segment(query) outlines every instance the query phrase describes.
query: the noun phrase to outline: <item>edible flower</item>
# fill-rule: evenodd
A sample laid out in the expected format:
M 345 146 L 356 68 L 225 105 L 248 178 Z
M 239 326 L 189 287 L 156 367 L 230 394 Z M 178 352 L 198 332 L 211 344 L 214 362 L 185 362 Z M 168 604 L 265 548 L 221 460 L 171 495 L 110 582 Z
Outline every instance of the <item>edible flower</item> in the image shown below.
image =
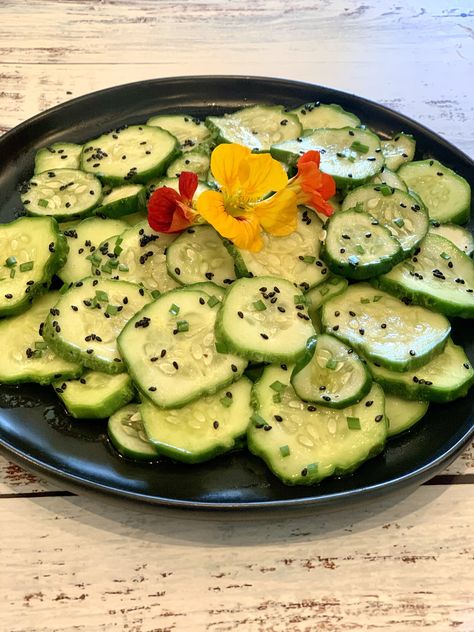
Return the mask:
M 220 186 L 220 191 L 205 191 L 199 196 L 196 206 L 198 213 L 224 237 L 230 240 L 240 248 L 252 251 L 260 251 L 263 245 L 261 234 L 262 228 L 271 234 L 281 236 L 289 234 L 296 229 L 297 199 L 296 193 L 287 189 L 288 179 L 283 167 L 268 154 L 254 154 L 246 147 L 236 144 L 221 144 L 211 154 L 211 172 Z M 271 192 L 275 193 L 266 199 L 262 199 Z
M 302 155 L 297 164 L 297 175 L 289 181 L 287 188 L 295 192 L 298 204 L 309 206 L 327 216 L 331 216 L 335 209 L 326 201 L 336 194 L 336 186 L 333 177 L 320 171 L 320 152 L 312 150 Z
M 173 233 L 180 232 L 192 225 L 197 217 L 197 213 L 192 209 L 193 197 L 198 185 L 198 178 L 196 174 L 191 172 L 182 172 L 179 177 L 179 192 L 170 187 L 164 186 L 160 187 L 154 191 L 149 200 L 148 205 L 148 221 L 151 228 L 157 232 L 168 233 Z

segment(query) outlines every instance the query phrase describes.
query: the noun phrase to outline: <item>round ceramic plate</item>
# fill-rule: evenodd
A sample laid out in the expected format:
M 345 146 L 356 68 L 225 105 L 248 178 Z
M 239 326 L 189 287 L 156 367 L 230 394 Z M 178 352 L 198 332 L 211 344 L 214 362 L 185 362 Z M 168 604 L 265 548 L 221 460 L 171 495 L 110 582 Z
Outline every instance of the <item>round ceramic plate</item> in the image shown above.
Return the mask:
M 63 486 L 82 486 L 155 504 L 198 509 L 254 509 L 341 505 L 419 484 L 431 477 L 455 458 L 473 435 L 474 393 L 449 405 L 431 406 L 424 420 L 407 433 L 390 442 L 383 454 L 367 462 L 350 477 L 327 480 L 313 487 L 288 487 L 279 482 L 260 460 L 245 451 L 224 456 L 201 465 L 187 466 L 164 460 L 154 465 L 142 465 L 119 458 L 106 438 L 106 422 L 76 421 L 67 416 L 51 388 L 24 384 L 18 387 L 0 386 L 0 443 L 9 457 L 44 474 L 59 477 Z M 319 86 L 283 80 L 264 78 L 210 76 L 160 79 L 119 86 L 80 97 L 32 118 L 0 138 L 0 223 L 12 220 L 21 208 L 17 185 L 32 175 L 35 150 L 60 140 L 80 143 L 119 125 L 142 122 L 153 114 L 187 112 L 199 117 L 227 112 L 254 103 L 281 104 L 291 108 L 310 101 L 336 103 L 359 116 L 362 121 L 383 137 L 401 130 L 413 134 L 417 141 L 417 160 L 433 156 L 468 179 L 472 173 L 472 162 L 467 156 L 424 127 L 384 107 L 355 96 Z M 470 321 L 453 322 L 453 338 L 465 347 L 470 359 L 474 361 L 474 334 Z

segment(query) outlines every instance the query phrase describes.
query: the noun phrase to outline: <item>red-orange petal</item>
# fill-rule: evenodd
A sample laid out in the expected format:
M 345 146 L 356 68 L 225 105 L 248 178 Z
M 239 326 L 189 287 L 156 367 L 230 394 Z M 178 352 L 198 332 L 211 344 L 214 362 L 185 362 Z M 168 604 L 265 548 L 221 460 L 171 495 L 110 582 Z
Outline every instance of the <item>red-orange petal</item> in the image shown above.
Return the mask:
M 192 200 L 198 185 L 198 177 L 196 173 L 182 171 L 179 177 L 179 192 L 184 201 L 190 204 Z

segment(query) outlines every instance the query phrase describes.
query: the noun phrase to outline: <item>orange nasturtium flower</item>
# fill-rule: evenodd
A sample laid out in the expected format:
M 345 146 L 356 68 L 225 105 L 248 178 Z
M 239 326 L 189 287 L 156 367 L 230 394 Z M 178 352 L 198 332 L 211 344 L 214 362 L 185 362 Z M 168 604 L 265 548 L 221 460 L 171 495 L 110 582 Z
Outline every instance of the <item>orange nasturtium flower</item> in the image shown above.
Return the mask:
M 320 161 L 320 152 L 312 150 L 302 155 L 297 164 L 298 172 L 296 176 L 289 181 L 288 188 L 296 193 L 298 204 L 306 205 L 318 211 L 327 216 L 332 215 L 335 209 L 326 201 L 335 195 L 336 191 L 336 186 L 333 177 L 320 171 L 319 169 Z
M 179 177 L 179 193 L 170 187 L 164 186 L 155 190 L 151 196 L 148 203 L 148 221 L 151 228 L 157 232 L 168 233 L 173 233 L 180 232 L 192 225 L 197 215 L 192 206 L 194 194 L 198 185 L 198 179 L 196 173 L 186 172 L 182 172 Z

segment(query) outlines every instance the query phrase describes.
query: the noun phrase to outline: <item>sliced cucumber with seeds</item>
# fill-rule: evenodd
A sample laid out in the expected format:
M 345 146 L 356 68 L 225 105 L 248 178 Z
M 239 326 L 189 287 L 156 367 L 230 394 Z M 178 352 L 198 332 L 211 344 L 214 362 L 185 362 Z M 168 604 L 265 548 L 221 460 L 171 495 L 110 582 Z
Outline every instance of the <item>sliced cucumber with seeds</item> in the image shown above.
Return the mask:
M 132 403 L 125 406 L 114 413 L 109 419 L 107 429 L 110 440 L 113 445 L 122 456 L 132 459 L 149 461 L 157 459 L 158 455 L 153 445 L 146 436 L 139 408 L 139 404 Z
M 468 318 L 474 318 L 474 262 L 448 240 L 441 236 L 428 233 L 411 259 L 398 265 L 386 274 L 373 281 L 376 285 L 395 295 L 449 316 Z
M 178 155 L 179 147 L 177 139 L 164 129 L 143 125 L 136 125 L 123 128 L 118 128 L 95 139 L 89 141 L 84 145 L 81 157 L 81 168 L 98 176 L 104 181 L 112 185 L 121 184 L 125 182 L 136 182 L 143 183 L 164 173 L 172 160 Z
M 416 142 L 412 135 L 401 132 L 393 136 L 393 139 L 382 141 L 381 145 L 383 154 L 387 168 L 391 170 L 396 171 L 404 164 L 413 160 L 416 148 Z
M 404 181 L 400 178 L 398 174 L 390 170 L 387 166 L 383 166 L 380 172 L 371 178 L 370 183 L 378 185 L 385 184 L 392 188 L 398 189 L 402 191 L 407 192 L 407 187 Z
M 321 405 L 340 409 L 360 401 L 370 390 L 372 382 L 371 376 L 365 365 L 352 350 L 331 335 L 323 334 L 309 340 L 307 344 L 307 353 L 296 363 L 291 376 L 291 383 L 296 393 L 303 401 L 316 403 Z
M 187 284 L 201 282 L 208 280 L 224 287 L 229 285 L 235 280 L 234 261 L 224 245 L 222 239 L 212 226 L 204 225 L 189 228 L 181 233 L 167 249 L 166 260 L 169 275 L 182 284 Z
M 358 403 L 340 410 L 304 403 L 298 398 L 289 382 L 289 372 L 274 366 L 266 367 L 261 379 L 254 386 L 253 395 L 257 411 L 253 417 L 247 434 L 249 448 L 252 453 L 262 458 L 273 473 L 286 484 L 314 484 L 329 476 L 348 474 L 356 469 L 366 460 L 376 455 L 383 449 L 387 434 L 387 426 L 384 411 L 384 396 L 381 388 L 374 383 L 368 395 Z M 275 396 L 275 384 L 281 384 L 284 388 Z
M 474 371 L 462 347 L 456 345 L 449 339 L 442 353 L 438 355 L 426 364 L 418 369 L 400 373 L 392 371 L 377 364 L 369 362 L 368 367 L 375 380 L 380 383 L 386 392 L 411 400 L 422 400 L 441 403 L 453 401 L 458 398 L 466 396 L 474 381 Z
M 62 401 L 68 412 L 73 417 L 79 419 L 103 419 L 108 417 L 133 399 L 135 392 L 131 378 L 125 373 L 114 375 L 93 371 L 89 371 L 83 374 L 80 379 L 68 380 L 58 380 L 53 383 L 54 389 Z
M 95 213 L 103 215 L 112 218 L 119 218 L 125 215 L 141 212 L 146 210 L 146 191 L 144 186 L 139 184 L 129 184 L 120 186 L 114 189 L 103 198 L 100 205 L 95 209 Z
M 56 355 L 42 338 L 43 324 L 50 310 L 55 304 L 60 296 L 57 292 L 50 292 L 36 299 L 28 311 L 18 316 L 0 320 L 0 383 L 5 384 L 17 384 L 25 382 L 33 382 L 41 384 L 48 384 L 59 378 L 71 378 L 80 376 L 83 370 L 81 365 L 67 361 Z
M 128 324 L 118 338 L 118 345 L 134 381 L 140 391 L 158 406 L 164 408 L 180 407 L 204 395 L 213 393 L 236 380 L 242 375 L 247 363 L 238 356 L 217 352 L 214 330 L 219 301 L 213 300 L 203 290 L 183 289 L 168 291 L 142 310 Z
M 188 152 L 197 146 L 211 141 L 211 135 L 209 130 L 201 120 L 186 114 L 174 114 L 170 115 L 159 115 L 151 117 L 147 122 L 148 126 L 159 127 L 167 131 L 178 139 L 181 151 Z
M 172 178 L 177 177 L 184 171 L 196 173 L 199 179 L 205 181 L 208 177 L 210 165 L 210 154 L 208 150 L 198 148 L 188 152 L 183 155 L 175 159 L 169 166 L 166 173 L 167 176 Z
M 38 174 L 45 171 L 67 168 L 68 169 L 80 169 L 80 157 L 82 150 L 82 145 L 64 142 L 58 142 L 37 151 L 35 155 L 35 161 L 34 174 Z
M 56 271 L 62 267 L 66 259 L 68 249 L 66 238 L 60 234 L 58 225 L 54 218 L 47 217 L 41 218 L 30 218 L 22 217 L 12 222 L 0 225 L 0 316 L 8 316 L 20 313 L 28 308 L 35 297 L 46 292 Z
M 405 371 L 422 365 L 441 352 L 445 345 L 451 329 L 449 322 L 445 317 L 418 306 L 408 306 L 398 299 L 365 283 L 359 283 L 348 287 L 345 292 L 334 297 L 323 304 L 321 312 L 322 322 L 326 332 L 330 333 L 358 351 L 367 358 L 395 371 Z
M 430 218 L 444 224 L 449 222 L 460 224 L 467 222 L 470 216 L 471 190 L 467 181 L 453 171 L 436 160 L 425 160 L 412 162 L 402 166 L 399 171 L 399 175 L 405 182 L 410 190 L 414 191 L 420 197 L 427 208 Z
M 302 133 L 302 127 L 296 115 L 286 112 L 282 106 L 254 105 L 220 117 L 209 116 L 206 120 L 206 124 L 216 138 L 217 142 L 234 143 L 241 144 L 255 151 L 268 151 L 273 144 L 296 138 Z
M 176 237 L 176 234 L 166 234 L 153 231 L 146 220 L 126 230 L 118 236 L 108 239 L 101 244 L 91 260 L 93 265 L 93 275 L 128 281 L 142 285 L 151 291 L 164 292 L 180 285 L 168 275 L 166 263 L 166 250 Z
M 467 229 L 455 224 L 440 224 L 439 222 L 435 222 L 430 225 L 429 232 L 432 234 L 438 235 L 447 239 L 453 243 L 458 248 L 466 254 L 471 257 L 474 252 L 474 238 L 471 232 Z
M 364 183 L 380 171 L 384 163 L 379 137 L 367 130 L 346 127 L 339 129 L 320 129 L 306 132 L 299 138 L 272 145 L 270 152 L 274 158 L 295 165 L 300 157 L 307 151 L 314 150 L 321 152 L 320 169 L 334 178 L 338 186 L 352 186 Z
M 331 270 L 348 278 L 358 280 L 367 279 L 385 272 L 389 270 L 403 258 L 404 254 L 399 242 L 393 238 L 389 230 L 382 225 L 372 216 L 356 208 L 345 211 L 341 211 L 333 215 L 326 225 L 326 239 L 322 250 L 321 256 Z
M 101 242 L 108 238 L 121 233 L 127 228 L 127 224 L 121 220 L 111 219 L 103 219 L 99 217 L 89 217 L 78 223 L 75 223 L 63 229 L 63 234 L 67 240 L 69 248 L 69 252 L 68 257 L 63 267 L 56 272 L 64 283 L 72 283 L 91 275 L 91 258 L 98 248 Z
M 228 290 L 217 318 L 216 333 L 220 348 L 257 362 L 292 362 L 305 353 L 306 340 L 315 333 L 306 309 L 305 299 L 292 283 L 277 277 L 264 276 L 256 278 L 245 278 L 237 280 Z
M 78 362 L 91 369 L 108 373 L 120 373 L 125 371 L 125 367 L 117 347 L 117 337 L 131 317 L 140 310 L 151 300 L 151 296 L 142 288 L 134 284 L 121 281 L 94 279 L 90 277 L 74 284 L 59 300 L 46 319 L 43 331 L 44 338 L 56 353 L 67 360 Z
M 412 401 L 403 399 L 390 393 L 385 393 L 385 412 L 388 423 L 388 437 L 390 438 L 398 435 L 408 430 L 424 417 L 428 409 L 430 403 L 423 401 Z
M 423 206 L 409 194 L 385 185 L 368 184 L 357 188 L 348 193 L 342 204 L 342 211 L 357 207 L 370 214 L 390 231 L 393 237 L 398 240 L 406 256 L 412 252 L 421 241 L 426 234 L 429 226 L 428 216 Z
M 21 194 L 21 200 L 28 214 L 40 216 L 53 216 L 59 221 L 83 217 L 91 213 L 99 203 L 102 197 L 102 187 L 100 181 L 94 176 L 79 170 L 69 169 L 56 169 L 52 171 L 43 172 L 36 175 L 26 184 Z
M 252 384 L 247 378 L 243 378 L 212 395 L 206 396 L 179 409 L 164 410 L 157 407 L 151 402 L 144 400 L 140 408 L 146 435 L 159 454 L 186 463 L 200 463 L 240 446 L 241 440 L 245 435 L 252 413 L 250 399 Z
M 238 248 L 230 242 L 225 242 L 234 259 L 236 272 L 240 277 L 269 275 L 284 278 L 300 286 L 303 292 L 327 279 L 327 266 L 319 259 L 321 242 L 323 232 L 322 223 L 313 211 L 307 209 L 303 209 L 298 212 L 297 226 L 295 231 L 284 237 L 273 236 L 265 232 L 261 233 L 264 245 L 260 252 L 252 252 Z
M 344 110 L 342 107 L 336 104 L 323 104 L 319 102 L 312 102 L 294 109 L 290 113 L 297 116 L 304 130 L 322 128 L 329 128 L 334 129 L 346 127 L 357 127 L 361 122 L 359 118 L 353 114 Z
M 324 303 L 332 297 L 337 295 L 345 291 L 348 285 L 348 282 L 345 278 L 337 276 L 332 276 L 328 280 L 307 292 L 305 296 L 308 306 L 308 312 L 316 331 L 320 331 L 321 326 L 319 310 L 323 303 Z

